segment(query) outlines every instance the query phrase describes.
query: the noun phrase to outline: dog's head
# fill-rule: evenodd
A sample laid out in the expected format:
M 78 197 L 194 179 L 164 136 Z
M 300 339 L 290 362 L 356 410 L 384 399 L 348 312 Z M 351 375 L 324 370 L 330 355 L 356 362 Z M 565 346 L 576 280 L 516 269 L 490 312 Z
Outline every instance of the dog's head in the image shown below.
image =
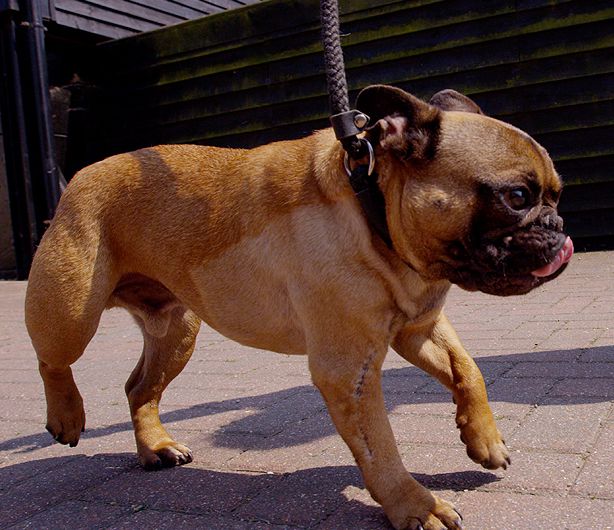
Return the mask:
M 546 151 L 527 134 L 508 124 L 485 116 L 473 101 L 452 90 L 441 91 L 426 103 L 397 88 L 377 85 L 364 89 L 359 95 L 356 107 L 370 116 L 372 124 L 367 135 L 375 149 L 376 165 L 386 202 L 388 224 L 395 251 L 424 277 L 431 280 L 447 279 L 465 289 L 500 295 L 522 294 L 559 275 L 573 254 L 572 240 L 563 233 L 563 222 L 556 212 L 562 184 Z

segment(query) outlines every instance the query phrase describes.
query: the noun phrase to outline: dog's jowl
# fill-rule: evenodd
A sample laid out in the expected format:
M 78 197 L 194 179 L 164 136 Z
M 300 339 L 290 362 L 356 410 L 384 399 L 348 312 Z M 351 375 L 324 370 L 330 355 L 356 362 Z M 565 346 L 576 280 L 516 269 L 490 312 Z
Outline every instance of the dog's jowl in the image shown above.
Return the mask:
M 484 115 L 475 103 L 450 89 L 436 94 L 428 104 L 392 86 L 371 86 L 361 92 L 356 107 L 372 118 L 366 137 L 373 146 L 391 242 L 388 246 L 372 229 L 353 192 L 344 169 L 343 150 L 328 129 L 303 139 L 241 150 L 185 145 L 158 146 L 112 157 L 81 170 L 70 182 L 33 262 L 26 300 L 27 326 L 38 356 L 47 402 L 47 429 L 58 442 L 75 446 L 85 425 L 85 409 L 70 368 L 89 344 L 104 309 L 121 305 L 131 313 L 143 331 L 144 351 L 126 384 L 139 459 L 147 469 L 191 462 L 191 451 L 169 435 L 158 419 L 158 404 L 165 388 L 189 361 L 201 321 L 242 344 L 284 353 L 307 355 L 313 382 L 321 392 L 338 431 L 352 451 L 368 489 L 396 528 L 460 528 L 459 516 L 452 506 L 416 482 L 403 466 L 386 413 L 381 386 L 381 366 L 389 347 L 446 385 L 457 404 L 456 422 L 470 458 L 489 469 L 507 466 L 510 457 L 490 411 L 483 378 L 441 309 L 450 285 L 501 295 L 523 294 L 560 274 L 574 250 L 556 210 L 562 184 L 546 151 L 524 132 Z

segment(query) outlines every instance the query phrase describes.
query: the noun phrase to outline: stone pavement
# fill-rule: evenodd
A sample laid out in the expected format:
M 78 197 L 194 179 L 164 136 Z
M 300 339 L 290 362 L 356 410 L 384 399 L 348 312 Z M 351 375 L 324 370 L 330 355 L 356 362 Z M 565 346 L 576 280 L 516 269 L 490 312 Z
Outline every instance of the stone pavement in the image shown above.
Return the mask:
M 358 529 L 389 528 L 383 513 L 365 491 L 348 450 L 334 431 L 319 394 L 311 387 L 305 358 L 284 356 L 242 347 L 204 327 L 193 359 L 164 395 L 162 417 L 171 432 L 193 449 L 196 460 L 185 467 L 145 473 L 137 464 L 123 384 L 140 353 L 140 332 L 122 310 L 106 312 L 97 335 L 75 368 L 75 376 L 85 401 L 88 428 L 76 449 L 54 444 L 44 429 L 44 399 L 35 359 L 23 325 L 24 282 L 1 282 L 0 293 L 0 528 L 135 528 L 275 529 L 283 528 Z M 448 393 L 435 382 L 391 352 L 386 362 L 384 385 L 391 420 L 405 463 L 418 479 L 463 511 L 467 529 L 612 529 L 614 525 L 614 252 L 578 254 L 561 278 L 524 297 L 503 298 L 452 290 L 446 311 L 469 350 L 473 352 L 485 376 L 493 409 L 512 453 L 513 465 L 506 471 L 489 472 L 467 459 L 454 424 L 454 409 Z

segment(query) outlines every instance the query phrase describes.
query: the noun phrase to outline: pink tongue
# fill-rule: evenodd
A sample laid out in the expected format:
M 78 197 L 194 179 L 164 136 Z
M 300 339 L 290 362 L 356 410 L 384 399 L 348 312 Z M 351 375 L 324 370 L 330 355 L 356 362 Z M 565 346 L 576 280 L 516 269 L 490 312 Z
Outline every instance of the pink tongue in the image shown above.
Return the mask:
M 566 241 L 555 257 L 552 262 L 532 272 L 532 275 L 538 277 L 546 277 L 553 274 L 564 264 L 570 261 L 574 251 L 573 243 L 570 237 L 567 237 Z

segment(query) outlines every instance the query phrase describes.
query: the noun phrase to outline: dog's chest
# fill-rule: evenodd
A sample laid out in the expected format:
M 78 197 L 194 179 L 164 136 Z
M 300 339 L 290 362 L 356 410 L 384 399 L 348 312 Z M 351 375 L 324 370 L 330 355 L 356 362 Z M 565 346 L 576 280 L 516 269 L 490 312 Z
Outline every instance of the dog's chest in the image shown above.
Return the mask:
M 288 291 L 288 272 L 292 267 L 287 249 L 288 245 L 277 237 L 272 237 L 269 229 L 258 235 L 245 239 L 214 258 L 204 259 L 200 265 L 189 271 L 190 281 L 196 291 L 187 303 L 206 323 L 227 337 L 248 346 L 284 353 L 295 354 L 305 353 L 305 339 Z

